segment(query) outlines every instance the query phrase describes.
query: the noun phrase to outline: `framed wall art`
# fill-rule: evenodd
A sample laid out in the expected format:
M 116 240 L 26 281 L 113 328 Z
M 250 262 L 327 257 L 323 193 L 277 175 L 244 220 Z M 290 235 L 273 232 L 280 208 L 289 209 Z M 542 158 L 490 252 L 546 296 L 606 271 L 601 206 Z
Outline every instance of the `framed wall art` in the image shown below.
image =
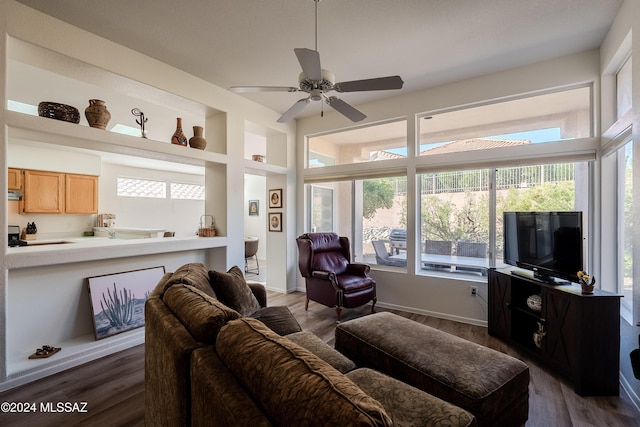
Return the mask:
M 269 228 L 268 228 L 270 232 L 282 232 L 282 215 L 281 211 L 276 213 L 269 213 Z
M 270 189 L 269 192 L 269 208 L 282 208 L 282 189 Z
M 258 216 L 259 214 L 259 200 L 249 200 L 249 210 L 248 212 L 249 216 Z
M 165 272 L 164 266 L 150 268 L 105 275 L 86 278 L 91 306 L 95 337 L 98 340 L 130 330 L 144 326 L 144 306 L 147 298 L 163 276 Z

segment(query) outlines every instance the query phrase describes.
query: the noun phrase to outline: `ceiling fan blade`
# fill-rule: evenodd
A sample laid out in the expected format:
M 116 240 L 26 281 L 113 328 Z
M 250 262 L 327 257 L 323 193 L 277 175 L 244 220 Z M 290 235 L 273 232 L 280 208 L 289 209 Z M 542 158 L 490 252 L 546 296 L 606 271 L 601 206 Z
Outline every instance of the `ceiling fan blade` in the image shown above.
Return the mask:
M 336 97 L 332 96 L 332 97 L 327 98 L 327 103 L 332 107 L 354 122 L 360 121 L 368 117 L 363 113 L 344 101 Z
M 302 69 L 304 74 L 308 79 L 313 80 L 322 80 L 322 69 L 321 69 L 319 52 L 310 49 L 304 48 L 295 48 L 294 51 L 297 57 Z
M 378 78 L 359 80 L 335 83 L 334 88 L 337 92 L 351 92 L 362 91 L 385 90 L 401 89 L 404 83 L 400 76 L 391 76 Z
M 234 86 L 229 88 L 231 92 L 240 93 L 268 92 L 296 92 L 301 89 L 294 87 L 267 86 Z
M 277 120 L 277 122 L 284 123 L 289 122 L 299 114 L 310 101 L 309 98 L 305 98 L 299 100 L 288 110 Z

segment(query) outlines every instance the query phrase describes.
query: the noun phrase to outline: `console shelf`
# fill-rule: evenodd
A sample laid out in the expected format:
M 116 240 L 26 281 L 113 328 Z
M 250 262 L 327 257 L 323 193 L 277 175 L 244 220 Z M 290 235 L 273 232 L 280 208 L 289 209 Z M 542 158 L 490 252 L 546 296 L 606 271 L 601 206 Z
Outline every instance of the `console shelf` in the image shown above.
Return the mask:
M 488 280 L 488 306 L 489 310 L 488 327 L 489 334 L 505 340 L 530 354 L 567 377 L 574 383 L 575 390 L 580 396 L 619 395 L 619 367 L 620 329 L 619 323 L 620 295 L 598 290 L 590 295 L 583 295 L 578 284 L 553 285 L 536 279 L 515 275 L 508 271 L 490 269 Z M 540 313 L 532 310 L 527 306 L 527 297 L 537 294 L 541 295 L 542 305 Z M 538 343 L 534 338 L 534 334 L 540 331 Z

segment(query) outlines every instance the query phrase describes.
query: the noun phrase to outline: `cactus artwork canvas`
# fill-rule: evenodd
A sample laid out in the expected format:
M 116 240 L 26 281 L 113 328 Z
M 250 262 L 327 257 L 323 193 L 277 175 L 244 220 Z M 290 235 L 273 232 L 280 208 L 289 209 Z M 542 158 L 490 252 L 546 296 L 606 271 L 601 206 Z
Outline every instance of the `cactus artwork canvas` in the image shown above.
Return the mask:
M 144 326 L 144 306 L 147 298 L 165 273 L 164 266 L 150 268 L 92 277 L 87 278 L 87 284 L 91 305 L 95 337 L 98 340 L 120 333 Z

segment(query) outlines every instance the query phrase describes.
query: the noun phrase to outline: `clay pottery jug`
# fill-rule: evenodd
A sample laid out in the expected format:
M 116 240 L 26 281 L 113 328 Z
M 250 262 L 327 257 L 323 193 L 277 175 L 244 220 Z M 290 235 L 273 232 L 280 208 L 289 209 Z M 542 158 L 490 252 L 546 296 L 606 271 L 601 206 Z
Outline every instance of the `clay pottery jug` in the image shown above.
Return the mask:
M 85 110 L 85 116 L 90 126 L 96 128 L 102 129 L 104 130 L 110 120 L 111 116 L 110 112 L 107 109 L 105 102 L 101 100 L 95 99 L 89 99 L 89 106 Z
M 182 130 L 182 120 L 181 118 L 177 118 L 177 124 L 176 129 L 171 139 L 171 143 L 174 144 L 178 145 L 187 146 L 187 139 Z
M 199 126 L 193 126 L 194 136 L 189 139 L 189 143 L 190 147 L 202 150 L 204 150 L 206 146 L 207 142 L 203 135 L 203 127 Z

